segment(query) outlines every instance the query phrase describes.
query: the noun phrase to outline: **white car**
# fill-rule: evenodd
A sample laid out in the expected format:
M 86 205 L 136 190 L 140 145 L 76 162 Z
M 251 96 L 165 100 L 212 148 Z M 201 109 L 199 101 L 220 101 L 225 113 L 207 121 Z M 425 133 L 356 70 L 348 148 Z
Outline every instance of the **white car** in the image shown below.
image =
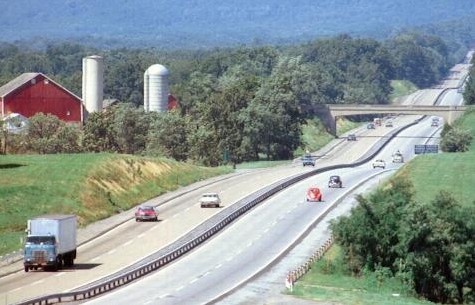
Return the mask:
M 404 159 L 403 155 L 399 152 L 397 152 L 393 154 L 392 158 L 392 162 L 395 163 L 404 163 Z
M 221 201 L 219 195 L 216 193 L 204 193 L 201 197 L 199 201 L 200 205 L 202 208 L 211 207 L 219 208 L 221 203 Z
M 376 168 L 379 167 L 384 169 L 386 167 L 386 163 L 385 161 L 381 159 L 378 159 L 374 161 L 372 165 L 374 167 L 372 168 Z

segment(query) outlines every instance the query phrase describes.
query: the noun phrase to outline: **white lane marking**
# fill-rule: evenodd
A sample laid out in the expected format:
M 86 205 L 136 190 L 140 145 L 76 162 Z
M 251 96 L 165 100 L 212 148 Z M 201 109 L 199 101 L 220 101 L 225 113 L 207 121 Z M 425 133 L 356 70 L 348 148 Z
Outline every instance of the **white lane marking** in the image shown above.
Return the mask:
M 141 238 L 145 236 L 145 233 L 141 233 L 143 234 L 140 234 L 136 237 Z
M 188 283 L 191 284 L 192 284 L 196 282 L 197 280 L 198 282 L 198 278 L 196 278 L 192 280 Z
M 189 207 L 185 209 L 185 212 L 188 212 L 190 209 L 190 207 Z
M 271 225 L 271 227 L 276 225 L 277 223 L 277 221 L 274 221 Z
M 94 258 L 91 260 L 93 262 L 98 260 L 102 257 L 100 256 L 98 256 Z
M 232 260 L 233 259 L 235 258 L 232 256 L 230 257 L 229 257 L 225 260 L 228 262 Z
M 113 249 L 109 251 L 106 253 L 110 255 L 116 252 L 117 250 L 118 249 Z
M 175 218 L 179 216 L 179 214 L 176 214 L 171 217 L 174 218 Z
M 17 288 L 16 288 L 10 291 L 10 292 L 14 292 L 19 290 L 23 288 L 21 287 Z
M 129 241 L 124 244 L 123 245 L 123 246 L 127 246 L 131 244 L 133 241 L 134 240 L 131 240 Z
M 210 271 L 209 271 L 205 273 L 201 276 L 204 277 L 210 274 Z
M 251 247 L 253 245 L 253 241 L 251 241 L 245 246 L 247 247 Z
M 145 301 L 147 302 L 143 303 L 145 305 L 150 304 L 154 301 L 152 300 L 148 300 L 150 301 Z
M 43 283 L 44 281 L 45 280 L 40 280 L 35 282 L 34 282 L 30 284 L 31 286 Z
M 262 232 L 265 233 L 269 232 L 270 228 L 267 228 Z
M 215 268 L 216 269 L 218 269 L 222 267 L 222 264 L 218 264 Z
M 63 272 L 62 272 L 57 274 L 56 273 L 55 277 L 59 277 L 64 275 L 67 273 Z
M 177 292 L 182 290 L 185 286 L 181 286 L 179 287 L 174 291 L 178 291 Z
M 161 299 L 165 298 L 169 296 L 169 294 L 165 294 L 160 296 L 159 295 L 159 299 Z

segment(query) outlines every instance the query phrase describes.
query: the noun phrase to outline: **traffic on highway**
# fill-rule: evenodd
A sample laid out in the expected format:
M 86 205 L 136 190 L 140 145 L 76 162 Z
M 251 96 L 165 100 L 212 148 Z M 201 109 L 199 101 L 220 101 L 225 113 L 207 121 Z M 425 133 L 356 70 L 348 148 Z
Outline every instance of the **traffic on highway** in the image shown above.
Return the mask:
M 357 140 L 347 141 L 345 136 L 335 140 L 317 154 L 314 166 L 302 166 L 301 160 L 296 160 L 293 164 L 277 168 L 242 172 L 190 190 L 164 202 L 158 198 L 144 204 L 151 213 L 128 211 L 127 221 L 109 225 L 106 231 L 99 234 L 78 246 L 74 268 L 65 268 L 57 272 L 40 272 L 31 268 L 26 275 L 21 261 L 10 267 L 14 272 L 0 278 L 0 302 L 16 303 L 39 296 L 75 290 L 117 273 L 134 264 L 138 264 L 155 252 L 168 246 L 218 213 L 224 213 L 242 198 L 280 180 L 324 167 L 341 164 L 350 164 L 374 153 L 376 148 L 385 145 L 366 163 L 317 174 L 290 186 L 264 201 L 202 245 L 150 275 L 127 286 L 87 302 L 89 304 L 103 304 L 107 302 L 115 304 L 205 304 L 214 300 L 218 301 L 231 293 L 281 258 L 309 228 L 319 221 L 344 198 L 352 194 L 359 185 L 386 172 L 394 172 L 415 157 L 414 146 L 418 144 L 436 143 L 443 123 L 434 117 L 392 115 L 390 119 L 382 118 L 381 127 L 376 124 L 370 128 L 365 125 L 349 133 Z M 461 105 L 463 101 L 456 89 L 447 90 L 436 95 L 428 91 L 428 99 L 420 91 L 417 98 L 410 98 L 411 104 Z M 418 123 L 401 131 L 391 142 L 384 144 L 388 136 L 418 119 Z M 341 179 L 337 187 L 329 186 L 330 176 L 337 176 Z M 200 200 L 203 194 L 214 194 L 211 204 Z M 318 188 L 318 192 L 309 195 L 310 188 Z M 155 209 L 158 205 L 160 211 L 159 218 Z M 434 127 L 434 121 L 441 123 Z M 158 220 L 145 222 L 141 220 Z

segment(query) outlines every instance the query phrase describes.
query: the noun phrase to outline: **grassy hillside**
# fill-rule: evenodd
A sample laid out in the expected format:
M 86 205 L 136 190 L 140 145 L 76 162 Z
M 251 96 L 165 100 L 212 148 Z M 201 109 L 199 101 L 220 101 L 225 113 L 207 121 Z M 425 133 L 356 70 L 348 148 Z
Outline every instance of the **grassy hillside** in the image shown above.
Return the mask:
M 475 141 L 473 141 L 469 151 L 465 153 L 447 153 L 435 155 L 426 155 L 417 157 L 401 170 L 401 174 L 407 174 L 417 190 L 416 195 L 417 200 L 427 202 L 431 201 L 440 190 L 445 190 L 453 193 L 458 202 L 462 204 L 475 204 L 475 169 Z M 475 139 L 475 110 L 466 114 L 456 121 L 455 125 L 467 130 L 471 131 Z
M 434 303 L 419 300 L 411 295 L 400 281 L 393 278 L 388 278 L 383 274 L 367 273 L 357 278 L 353 277 L 346 269 L 342 252 L 338 246 L 333 246 L 320 261 L 316 263 L 308 273 L 297 284 L 291 294 L 302 298 L 334 304 L 363 305 L 399 305 L 432 304 Z
M 325 128 L 319 119 L 316 118 L 311 120 L 307 120 L 306 124 L 302 126 L 302 137 L 303 147 L 299 148 L 295 153 L 296 156 L 300 156 L 304 154 L 306 150 L 312 152 L 316 151 L 320 149 L 330 142 L 334 138 L 331 134 L 327 132 Z M 343 119 L 339 119 L 337 122 L 337 130 L 338 136 L 361 125 L 361 123 L 351 121 Z
M 391 83 L 392 91 L 389 97 L 390 100 L 394 103 L 398 103 L 398 100 L 402 97 L 406 96 L 417 91 L 418 90 L 417 86 L 412 83 L 413 82 L 402 80 L 392 80 Z
M 213 176 L 230 172 L 231 168 L 206 168 L 164 159 L 141 158 L 124 155 L 102 154 L 73 154 L 69 155 L 35 155 L 1 156 L 0 161 L 0 255 L 19 249 L 26 224 L 27 219 L 41 214 L 62 213 L 72 213 L 77 215 L 81 226 L 109 216 L 132 207 L 146 200 L 184 185 Z

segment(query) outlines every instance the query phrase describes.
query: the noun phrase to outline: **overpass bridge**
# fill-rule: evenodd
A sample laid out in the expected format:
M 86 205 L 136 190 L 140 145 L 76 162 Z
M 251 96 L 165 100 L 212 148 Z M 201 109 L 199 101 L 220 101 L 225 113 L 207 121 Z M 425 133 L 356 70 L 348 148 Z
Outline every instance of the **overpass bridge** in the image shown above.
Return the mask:
M 336 135 L 336 117 L 357 115 L 376 114 L 396 114 L 417 115 L 438 116 L 443 117 L 445 122 L 451 124 L 470 107 L 464 106 L 448 106 L 416 105 L 372 105 L 350 104 L 338 105 L 329 104 L 325 105 L 319 105 L 314 108 L 316 115 L 320 117 L 325 126 L 330 133 Z

